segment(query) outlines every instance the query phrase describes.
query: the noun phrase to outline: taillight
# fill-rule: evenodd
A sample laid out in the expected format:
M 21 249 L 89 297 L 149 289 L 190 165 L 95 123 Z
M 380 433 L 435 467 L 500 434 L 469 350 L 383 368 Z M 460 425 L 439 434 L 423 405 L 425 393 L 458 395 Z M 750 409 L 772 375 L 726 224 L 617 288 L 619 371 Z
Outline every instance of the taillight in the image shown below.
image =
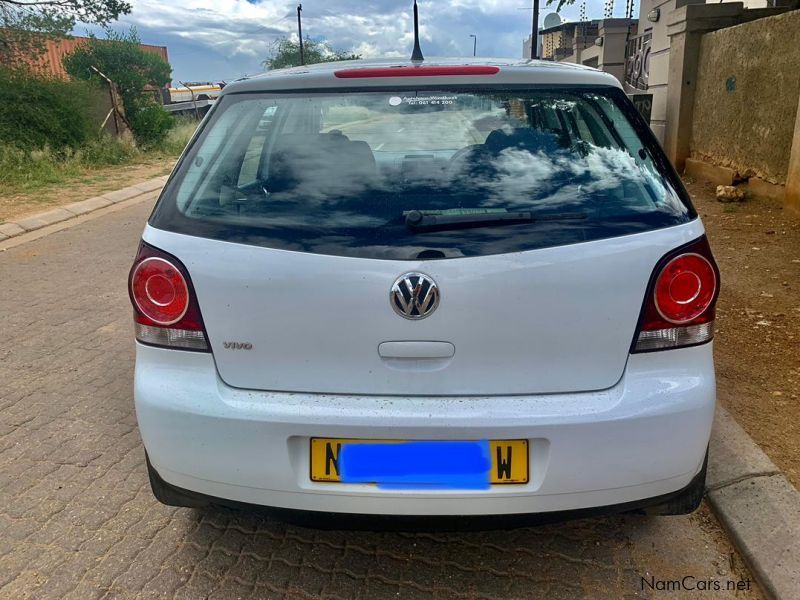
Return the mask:
M 665 256 L 656 267 L 647 292 L 640 322 L 631 352 L 641 352 L 676 348 L 701 344 L 713 340 L 715 307 L 719 291 L 719 272 L 705 236 L 697 240 Z
M 135 266 L 131 275 L 132 298 L 140 313 L 148 318 L 157 325 L 162 326 L 172 325 L 180 320 L 186 313 L 189 303 L 189 292 L 187 283 L 180 270 L 166 259 L 155 257 L 148 257 Z
M 172 256 L 142 242 L 129 276 L 129 292 L 133 307 L 136 339 L 142 343 L 164 347 L 202 351 L 210 351 L 199 307 L 189 275 L 182 263 Z

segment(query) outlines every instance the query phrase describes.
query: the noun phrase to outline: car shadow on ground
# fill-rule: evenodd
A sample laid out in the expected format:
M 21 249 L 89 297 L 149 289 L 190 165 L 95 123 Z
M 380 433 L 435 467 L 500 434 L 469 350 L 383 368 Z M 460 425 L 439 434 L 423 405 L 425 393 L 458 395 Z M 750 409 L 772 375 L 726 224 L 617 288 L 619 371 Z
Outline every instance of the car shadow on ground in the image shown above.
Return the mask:
M 216 584 L 241 586 L 242 593 L 255 590 L 277 594 L 364 598 L 430 595 L 436 597 L 528 597 L 539 594 L 550 598 L 573 598 L 578 596 L 617 597 L 639 590 L 640 583 L 628 533 L 631 526 L 647 529 L 653 518 L 629 516 L 590 519 L 526 528 L 471 532 L 322 530 L 291 524 L 259 509 L 231 509 L 214 507 L 207 509 L 181 509 L 187 529 L 185 540 L 170 561 L 179 572 L 190 573 L 187 584 L 200 592 L 210 592 Z

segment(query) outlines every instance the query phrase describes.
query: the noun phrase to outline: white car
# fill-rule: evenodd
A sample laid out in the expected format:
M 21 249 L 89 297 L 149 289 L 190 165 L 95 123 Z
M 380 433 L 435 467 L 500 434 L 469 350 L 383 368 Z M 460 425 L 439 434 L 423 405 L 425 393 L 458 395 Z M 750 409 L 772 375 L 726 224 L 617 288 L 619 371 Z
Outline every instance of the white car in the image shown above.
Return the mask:
M 180 160 L 149 220 L 129 279 L 136 334 L 135 404 L 154 495 L 168 505 L 250 504 L 285 509 L 322 525 L 340 526 L 345 515 L 390 515 L 413 520 L 499 516 L 553 517 L 646 509 L 653 514 L 682 514 L 694 510 L 701 500 L 715 400 L 712 342 L 719 275 L 701 223 L 680 180 L 614 77 L 582 66 L 533 61 L 457 60 L 416 62 L 358 61 L 281 70 L 228 85 Z

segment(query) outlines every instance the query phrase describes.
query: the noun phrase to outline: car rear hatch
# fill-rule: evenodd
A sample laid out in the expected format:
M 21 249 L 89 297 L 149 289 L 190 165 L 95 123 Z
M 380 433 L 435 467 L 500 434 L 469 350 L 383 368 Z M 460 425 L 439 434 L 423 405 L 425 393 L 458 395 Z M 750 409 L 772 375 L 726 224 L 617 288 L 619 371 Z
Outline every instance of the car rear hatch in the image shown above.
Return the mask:
M 229 385 L 253 390 L 386 395 L 481 395 L 532 394 L 600 390 L 613 386 L 623 374 L 650 276 L 664 253 L 701 235 L 703 230 L 656 144 L 619 89 L 509 91 L 444 88 L 436 91 L 403 89 L 356 94 L 276 95 L 258 93 L 223 96 L 164 193 L 145 233 L 145 241 L 181 259 L 190 274 L 221 380 Z M 391 294 L 394 283 L 407 275 L 412 290 L 421 275 L 438 288 L 439 300 L 405 315 Z M 433 227 L 415 227 L 417 216 Z
M 614 385 L 623 374 L 649 277 L 663 253 L 703 233 L 698 221 L 686 226 L 614 239 L 520 253 L 471 258 L 409 262 L 347 258 L 250 247 L 147 229 L 145 240 L 181 258 L 191 274 L 220 376 L 230 386 L 259 390 L 384 395 L 479 395 L 547 393 L 604 389 Z M 439 306 L 428 317 L 415 321 L 400 317 L 390 306 L 390 290 L 396 278 L 408 272 L 422 272 L 437 282 L 441 295 Z

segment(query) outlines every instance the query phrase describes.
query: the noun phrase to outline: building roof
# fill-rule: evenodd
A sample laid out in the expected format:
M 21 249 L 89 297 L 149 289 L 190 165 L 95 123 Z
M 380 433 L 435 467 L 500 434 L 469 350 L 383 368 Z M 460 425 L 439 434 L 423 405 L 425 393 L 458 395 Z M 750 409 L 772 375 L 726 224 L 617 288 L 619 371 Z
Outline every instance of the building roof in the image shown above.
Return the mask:
M 383 58 L 326 63 L 275 70 L 231 83 L 224 89 L 223 94 L 250 91 L 280 91 L 352 87 L 376 87 L 422 85 L 441 85 L 487 83 L 498 84 L 595 85 L 620 87 L 619 82 L 613 76 L 583 65 L 524 59 L 466 58 L 433 58 L 425 60 L 419 67 L 499 67 L 499 72 L 491 75 L 462 75 L 354 77 L 343 79 L 336 76 L 335 72 L 345 70 L 411 68 L 416 67 L 409 59 Z
M 64 79 L 69 78 L 63 66 L 62 61 L 65 56 L 73 52 L 82 45 L 88 42 L 89 38 L 78 36 L 72 36 L 64 38 L 46 38 L 42 36 L 42 46 L 33 49 L 23 59 L 31 68 L 41 73 L 55 76 Z M 165 62 L 169 63 L 168 52 L 166 46 L 159 46 L 140 44 L 142 49 L 159 55 Z
M 567 21 L 546 29 L 540 29 L 540 35 L 561 31 L 574 29 L 578 26 L 600 25 L 602 21 L 601 19 L 593 19 L 595 20 L 577 21 Z

